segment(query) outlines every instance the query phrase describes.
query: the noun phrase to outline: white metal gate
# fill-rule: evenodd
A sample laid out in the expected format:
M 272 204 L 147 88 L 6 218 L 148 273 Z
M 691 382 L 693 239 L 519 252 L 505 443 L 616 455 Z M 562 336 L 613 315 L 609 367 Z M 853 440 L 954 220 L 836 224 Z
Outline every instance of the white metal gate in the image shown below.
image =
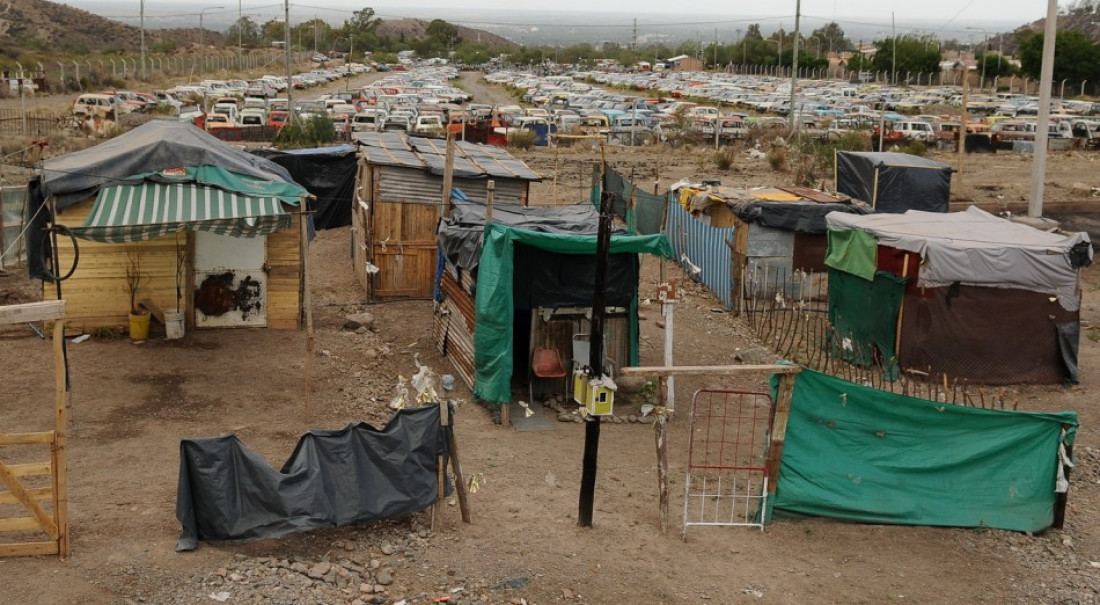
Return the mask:
M 194 284 L 195 325 L 199 328 L 232 327 L 265 327 L 267 306 L 266 235 L 249 238 L 215 234 L 199 231 L 195 233 Z
M 767 447 L 774 407 L 771 397 L 764 393 L 702 389 L 694 393 L 690 414 L 688 469 L 686 479 L 682 538 L 686 538 L 687 528 L 692 525 L 765 527 L 767 511 L 768 473 L 766 466 Z

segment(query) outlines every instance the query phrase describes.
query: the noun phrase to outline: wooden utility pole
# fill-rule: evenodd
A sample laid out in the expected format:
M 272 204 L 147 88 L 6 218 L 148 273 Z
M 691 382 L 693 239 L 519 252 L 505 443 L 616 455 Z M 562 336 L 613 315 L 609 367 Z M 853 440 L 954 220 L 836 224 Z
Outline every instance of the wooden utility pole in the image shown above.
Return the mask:
M 606 313 L 605 294 L 605 286 L 610 246 L 611 224 L 611 196 L 604 192 L 601 197 L 599 224 L 596 251 L 596 266 L 590 339 L 589 376 L 592 381 L 603 376 L 603 332 Z M 601 417 L 591 415 L 586 417 L 585 441 L 582 465 L 582 476 L 579 500 L 578 525 L 584 527 L 592 527 Z
M 448 131 L 447 136 L 445 159 L 445 164 L 443 178 L 443 187 L 441 199 L 440 214 L 441 218 L 447 217 L 449 213 L 450 199 L 453 186 L 454 159 L 456 142 L 454 133 Z

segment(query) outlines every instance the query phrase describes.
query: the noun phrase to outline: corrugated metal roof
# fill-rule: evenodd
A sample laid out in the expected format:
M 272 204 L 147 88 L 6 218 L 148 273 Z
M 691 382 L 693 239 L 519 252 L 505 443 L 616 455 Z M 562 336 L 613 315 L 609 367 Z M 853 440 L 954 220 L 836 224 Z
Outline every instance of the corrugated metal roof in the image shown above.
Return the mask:
M 431 173 L 441 175 L 445 170 L 446 140 L 420 137 L 410 137 L 400 132 L 356 132 L 354 136 L 367 163 L 381 165 L 428 169 Z M 541 180 L 540 176 L 505 150 L 497 147 L 466 142 L 456 142 L 454 170 L 456 176 L 467 178 L 487 177 L 533 181 Z

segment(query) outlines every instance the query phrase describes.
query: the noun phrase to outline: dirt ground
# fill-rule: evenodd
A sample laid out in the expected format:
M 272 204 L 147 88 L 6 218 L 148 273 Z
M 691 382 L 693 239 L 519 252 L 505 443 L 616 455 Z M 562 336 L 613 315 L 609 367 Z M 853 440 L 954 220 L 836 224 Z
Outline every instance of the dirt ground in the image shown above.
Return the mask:
M 174 515 L 179 439 L 233 433 L 277 468 L 286 459 L 302 431 L 362 421 L 382 425 L 397 377 L 415 372 L 414 358 L 442 373 L 454 373 L 430 342 L 431 301 L 412 301 L 368 306 L 351 272 L 346 228 L 320 233 L 309 249 L 316 337 L 309 411 L 305 410 L 305 334 L 262 330 L 198 331 L 174 342 L 155 336 L 142 346 L 120 339 L 95 338 L 70 346 L 74 424 L 69 441 L 69 505 L 73 555 L 66 563 L 50 557 L 0 559 L 1 602 L 86 603 L 232 603 L 426 603 L 446 595 L 454 603 L 884 603 L 1096 603 L 1100 595 L 1100 527 L 1100 442 L 1093 427 L 1100 421 L 1092 398 L 1100 382 L 1100 343 L 1091 327 L 1100 324 L 1100 269 L 1086 269 L 1080 387 L 1013 388 L 1022 410 L 1076 410 L 1081 422 L 1066 529 L 1031 536 L 1002 531 L 861 525 L 823 519 L 777 520 L 765 530 L 694 528 L 685 542 L 678 539 L 688 435 L 684 416 L 674 416 L 669 432 L 672 536 L 658 535 L 656 460 L 652 427 L 644 424 L 605 424 L 601 441 L 594 528 L 578 529 L 576 519 L 584 430 L 580 424 L 554 422 L 554 431 L 523 432 L 493 424 L 490 414 L 459 385 L 456 430 L 466 474 L 478 476 L 481 489 L 471 496 L 474 525 L 461 524 L 456 506 L 444 506 L 442 531 L 428 532 L 428 514 L 366 527 L 316 531 L 279 539 L 202 546 L 192 554 L 173 552 L 180 527 Z M 21 325 L 0 332 L 0 361 L 5 377 L 0 398 L 0 432 L 51 429 L 53 368 L 50 344 Z M 742 321 L 718 310 L 717 300 L 691 283 L 677 311 L 675 354 L 677 364 L 729 364 L 741 349 L 757 346 Z M 662 188 L 681 178 L 720 178 L 724 184 L 771 185 L 789 178 L 746 156 L 727 173 L 717 173 L 705 153 L 662 149 L 606 150 L 607 160 L 644 183 L 658 173 Z M 534 189 L 533 204 L 570 203 L 584 199 L 597 149 L 533 150 L 517 154 L 548 179 Z M 1009 154 L 969 158 L 959 199 L 1004 202 L 1026 197 L 1030 160 Z M 284 571 L 281 562 L 309 566 L 345 560 L 378 562 L 393 575 L 382 591 L 343 590 Z M 1094 156 L 1071 151 L 1051 158 L 1048 199 L 1089 209 L 1087 190 L 1073 184 L 1100 186 Z M 642 364 L 659 363 L 663 338 L 655 306 L 642 307 Z M 700 385 L 764 389 L 765 376 L 747 378 L 681 380 L 677 389 L 681 403 Z M 17 273 L 0 276 L 0 303 L 33 299 L 36 286 Z M 367 309 L 376 316 L 376 332 L 361 335 L 343 329 L 344 313 Z M 640 296 L 653 299 L 660 273 L 677 270 L 645 260 Z M 252 571 L 279 566 L 280 582 L 259 581 Z M 22 462 L 23 451 L 0 446 L 0 460 Z

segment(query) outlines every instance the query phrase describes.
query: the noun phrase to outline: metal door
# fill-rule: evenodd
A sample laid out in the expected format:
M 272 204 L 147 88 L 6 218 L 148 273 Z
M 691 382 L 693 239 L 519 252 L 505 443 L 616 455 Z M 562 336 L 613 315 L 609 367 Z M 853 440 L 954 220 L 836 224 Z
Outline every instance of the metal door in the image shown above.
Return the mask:
M 222 235 L 199 231 L 195 233 L 194 284 L 195 325 L 199 328 L 232 327 L 266 327 L 267 290 L 266 259 L 266 236 L 247 238 Z

